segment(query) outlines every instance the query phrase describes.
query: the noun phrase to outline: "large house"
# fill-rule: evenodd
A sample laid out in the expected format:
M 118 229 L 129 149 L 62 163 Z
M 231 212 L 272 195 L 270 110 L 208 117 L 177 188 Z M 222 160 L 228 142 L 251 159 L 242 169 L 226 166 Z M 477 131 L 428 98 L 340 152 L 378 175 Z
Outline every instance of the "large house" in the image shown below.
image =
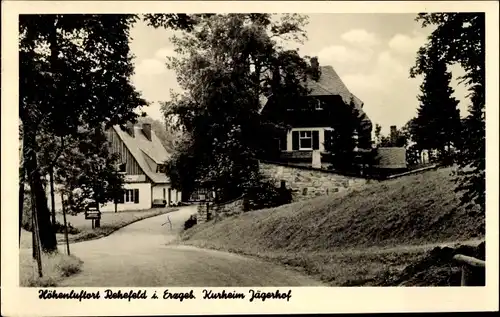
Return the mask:
M 166 201 L 166 205 L 176 204 L 181 201 L 181 192 L 171 188 L 171 184 L 169 179 L 165 173 L 165 161 L 169 158 L 169 154 L 159 139 L 151 129 L 151 124 L 144 123 L 140 126 L 129 123 L 124 129 L 117 125 L 110 128 L 106 131 L 112 153 L 118 153 L 120 158 L 120 172 L 124 174 L 125 180 L 123 196 L 116 205 L 117 211 L 128 210 L 142 210 L 151 208 L 155 200 Z M 115 211 L 115 203 L 111 202 L 101 207 L 101 211 Z
M 283 102 L 278 102 L 271 96 L 265 104 L 261 112 L 265 116 L 272 121 L 280 121 L 289 127 L 285 134 L 273 135 L 273 141 L 268 144 L 267 154 L 273 153 L 274 157 L 279 156 L 279 160 L 298 161 L 307 162 L 315 167 L 323 167 L 321 160 L 322 155 L 326 154 L 325 140 L 329 137 L 329 133 L 345 121 L 345 112 L 340 111 L 341 106 L 354 107 L 353 112 L 359 119 L 360 125 L 353 137 L 357 137 L 360 148 L 371 148 L 371 137 L 372 123 L 363 110 L 363 102 L 348 90 L 332 66 L 319 66 L 317 61 L 314 57 L 311 61 L 311 69 L 317 74 L 314 79 L 311 75 L 303 84 L 308 90 L 308 95 L 302 98 L 297 98 Z

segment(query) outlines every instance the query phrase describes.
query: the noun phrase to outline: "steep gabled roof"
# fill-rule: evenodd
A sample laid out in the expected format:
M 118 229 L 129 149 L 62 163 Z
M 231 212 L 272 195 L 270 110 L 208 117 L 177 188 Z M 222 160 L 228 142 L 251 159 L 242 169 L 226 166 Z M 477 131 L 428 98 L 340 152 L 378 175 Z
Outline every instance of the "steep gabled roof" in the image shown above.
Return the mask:
M 309 77 L 304 83 L 304 87 L 310 89 L 309 96 L 324 96 L 331 95 L 340 96 L 345 104 L 350 104 L 352 100 L 359 113 L 359 116 L 363 121 L 365 125 L 370 126 L 371 122 L 367 115 L 362 109 L 364 104 L 359 98 L 350 92 L 331 65 L 326 66 L 320 66 L 321 74 L 317 81 Z M 261 112 L 265 108 L 269 99 L 262 96 L 259 100 L 261 105 Z
M 358 110 L 362 112 L 363 103 L 360 99 L 350 92 L 339 76 L 333 68 L 334 67 L 328 65 L 328 66 L 320 66 L 321 74 L 317 82 L 309 77 L 305 84 L 306 88 L 311 90 L 309 94 L 311 96 L 338 95 L 343 99 L 344 103 L 349 104 L 352 100 L 355 106 Z
M 141 127 L 134 126 L 134 136 L 132 137 L 128 132 L 123 130 L 117 125 L 112 127 L 133 156 L 144 173 L 155 183 L 169 183 L 170 181 L 168 177 L 163 173 L 156 173 L 156 170 L 152 170 L 152 163 L 161 164 L 165 162 L 170 156 L 170 155 L 164 147 L 159 139 L 153 131 L 151 131 L 151 141 L 149 141 L 143 132 Z

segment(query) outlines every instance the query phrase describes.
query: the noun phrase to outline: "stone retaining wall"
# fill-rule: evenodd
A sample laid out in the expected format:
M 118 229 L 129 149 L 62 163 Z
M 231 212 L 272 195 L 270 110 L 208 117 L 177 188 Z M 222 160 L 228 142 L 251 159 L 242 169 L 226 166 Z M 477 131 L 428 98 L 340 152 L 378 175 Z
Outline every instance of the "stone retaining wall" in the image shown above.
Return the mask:
M 210 204 L 209 208 L 209 212 L 213 220 L 217 221 L 227 217 L 239 214 L 243 212 L 243 203 L 244 199 L 242 197 L 233 201 L 223 204 L 218 205 L 214 204 Z M 207 221 L 207 207 L 206 203 L 198 206 L 197 223 L 203 223 Z
M 205 203 L 198 205 L 197 219 L 197 223 L 203 223 L 207 221 L 207 204 Z M 212 209 L 213 209 L 213 205 L 210 205 L 209 211 L 213 214 Z
M 277 187 L 283 181 L 285 181 L 285 186 L 293 190 L 294 201 L 299 201 L 312 198 L 323 195 L 326 195 L 346 190 L 350 190 L 358 188 L 367 183 L 368 179 L 361 178 L 337 174 L 327 171 L 323 171 L 282 165 L 269 163 L 264 163 L 260 162 L 260 171 L 265 175 L 274 179 L 278 182 Z M 371 183 L 376 180 L 370 180 Z
M 214 208 L 215 212 L 215 220 L 220 220 L 224 218 L 239 214 L 243 212 L 243 197 L 240 198 L 228 203 L 220 205 L 216 205 Z

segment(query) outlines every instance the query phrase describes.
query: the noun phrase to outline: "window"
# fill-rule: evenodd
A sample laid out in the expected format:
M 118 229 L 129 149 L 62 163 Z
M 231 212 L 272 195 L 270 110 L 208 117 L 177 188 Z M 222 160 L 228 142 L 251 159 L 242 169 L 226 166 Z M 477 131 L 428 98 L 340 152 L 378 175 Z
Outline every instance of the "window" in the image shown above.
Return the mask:
M 312 132 L 310 131 L 299 131 L 299 142 L 300 150 L 312 150 Z
M 137 189 L 129 189 L 125 190 L 125 197 L 124 202 L 127 203 L 139 203 L 139 190 Z
M 292 151 L 302 151 L 319 150 L 319 130 L 304 130 L 302 131 L 292 131 Z
M 118 169 L 119 172 L 126 172 L 126 163 L 121 163 L 123 164 L 119 164 Z
M 164 164 L 158 164 L 157 167 L 157 173 L 166 173 L 166 165 Z

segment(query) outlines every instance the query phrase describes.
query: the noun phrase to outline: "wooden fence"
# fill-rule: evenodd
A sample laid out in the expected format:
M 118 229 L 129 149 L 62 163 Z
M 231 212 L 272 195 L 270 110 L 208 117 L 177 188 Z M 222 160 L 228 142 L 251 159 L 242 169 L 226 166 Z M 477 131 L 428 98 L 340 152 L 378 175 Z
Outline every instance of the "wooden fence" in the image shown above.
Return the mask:
M 454 262 L 461 266 L 461 286 L 485 286 L 485 261 L 472 257 L 460 254 L 456 254 L 453 258 Z

